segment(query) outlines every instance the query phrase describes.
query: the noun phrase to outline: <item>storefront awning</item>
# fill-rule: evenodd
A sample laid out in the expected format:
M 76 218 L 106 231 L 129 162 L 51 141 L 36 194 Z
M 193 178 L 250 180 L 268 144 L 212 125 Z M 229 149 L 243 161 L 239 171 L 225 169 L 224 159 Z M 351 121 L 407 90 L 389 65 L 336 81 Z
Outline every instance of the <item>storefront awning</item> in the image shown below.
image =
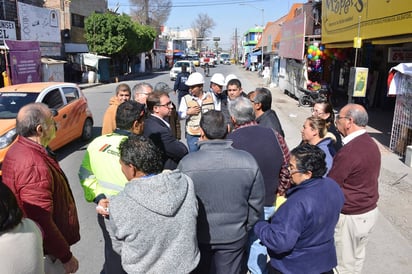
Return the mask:
M 65 46 L 65 52 L 68 53 L 85 53 L 89 52 L 89 50 L 87 44 L 71 43 L 66 43 Z
M 412 36 L 397 36 L 393 37 L 390 37 L 378 39 L 374 39 L 372 42 L 372 44 L 393 44 L 408 43 L 412 42 Z

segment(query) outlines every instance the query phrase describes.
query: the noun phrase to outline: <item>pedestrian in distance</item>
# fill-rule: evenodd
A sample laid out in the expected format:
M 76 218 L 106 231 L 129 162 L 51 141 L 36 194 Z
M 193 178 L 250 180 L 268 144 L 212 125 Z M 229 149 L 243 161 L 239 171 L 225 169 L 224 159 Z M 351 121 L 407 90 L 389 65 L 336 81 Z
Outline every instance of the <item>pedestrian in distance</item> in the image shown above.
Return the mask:
M 119 105 L 124 102 L 130 100 L 131 96 L 131 92 L 130 88 L 127 84 L 123 83 L 117 86 L 116 91 L 116 95 L 110 98 L 109 102 L 109 106 L 106 111 L 103 118 L 102 127 L 102 135 L 106 134 L 111 133 L 116 129 L 116 112 L 118 105 Z
M 187 176 L 178 170 L 162 172 L 163 164 L 161 153 L 148 137 L 141 136 L 131 136 L 120 144 L 120 164 L 128 182 L 123 190 L 111 200 L 109 209 L 110 215 L 107 224 L 113 244 L 113 248 L 120 254 L 123 267 L 127 273 L 172 273 L 181 274 L 190 273 L 197 266 L 200 256 L 196 239 L 196 220 L 198 212 L 198 207 L 192 180 Z
M 189 88 L 186 84 L 186 82 L 188 79 L 190 74 L 187 70 L 187 68 L 184 64 L 181 68 L 182 71 L 177 75 L 174 85 L 174 91 L 177 93 L 178 97 L 178 105 L 180 105 L 181 100 L 184 96 L 189 94 Z
M 344 136 L 343 141 L 344 145 L 337 153 L 334 158 L 332 167 L 328 176 L 335 180 L 341 188 L 345 197 L 345 202 L 341 212 L 335 233 L 335 239 L 338 262 L 337 270 L 339 274 L 352 273 L 361 273 L 365 257 L 367 243 L 377 221 L 379 213 L 377 203 L 379 198 L 378 185 L 378 181 L 381 165 L 381 155 L 378 146 L 366 131 L 366 127 L 368 122 L 368 114 L 363 106 L 356 104 L 348 104 L 342 108 L 336 118 L 336 126 L 340 133 Z
M 84 192 L 84 196 L 87 202 L 93 202 L 96 204 L 97 220 L 103 235 L 104 241 L 104 252 L 105 260 L 101 274 L 119 273 L 117 274 L 125 273 L 121 265 L 121 257 L 113 250 L 111 240 L 106 228 L 105 219 L 110 217 L 110 213 L 107 209 L 110 201 L 110 197 L 118 194 L 124 187 L 128 180 L 123 173 L 119 161 L 119 145 L 123 139 L 133 134 L 140 135 L 143 133 L 143 129 L 145 114 L 144 110 L 145 106 L 137 102 L 130 100 L 119 105 L 116 114 L 116 123 L 118 128 L 112 133 L 100 136 L 94 139 L 88 146 L 79 170 L 79 180 Z
M 176 168 L 178 163 L 188 152 L 187 147 L 172 134 L 171 126 L 168 120 L 173 110 L 173 104 L 167 92 L 157 92 L 155 91 L 148 96 L 147 101 L 147 108 L 150 113 L 145 120 L 144 129 L 144 135 L 150 138 L 153 142 L 160 150 L 163 156 L 164 169 L 168 169 L 172 170 Z
M 214 109 L 214 104 L 212 95 L 210 93 L 203 90 L 204 84 L 204 78 L 202 74 L 197 72 L 191 74 L 185 84 L 188 85 L 190 94 L 183 97 L 181 103 L 180 103 L 178 112 L 180 119 L 186 119 L 185 134 L 188 147 L 190 152 L 194 152 L 198 150 L 198 146 L 197 143 L 199 139 L 201 133 L 199 124 L 202 114 Z
M 179 162 L 178 169 L 192 178 L 199 205 L 199 216 L 197 222 L 197 237 L 201 254 L 200 263 L 193 273 L 246 273 L 246 254 L 248 238 L 248 233 L 263 214 L 263 208 L 265 192 L 263 178 L 258 165 L 252 155 L 244 151 L 233 148 L 231 140 L 225 139 L 228 129 L 222 112 L 211 110 L 202 115 L 200 122 L 201 133 L 198 151 L 187 155 Z
M 69 247 L 80 240 L 79 223 L 75 201 L 67 178 L 53 154 L 46 147 L 55 136 L 57 128 L 54 120 L 52 111 L 44 103 L 31 103 L 22 107 L 17 114 L 16 123 L 17 141 L 11 146 L 6 155 L 2 167 L 2 180 L 8 186 L 15 196 L 19 205 L 25 216 L 39 224 L 44 235 L 43 246 L 45 258 L 45 273 L 74 273 L 79 269 L 78 261 L 71 251 Z
M 308 144 L 304 144 L 292 150 L 289 167 L 294 187 L 290 188 L 287 192 L 287 201 L 279 207 L 269 221 L 259 221 L 253 229 L 263 245 L 267 247 L 270 258 L 270 273 L 299 274 L 319 273 L 326 274 L 334 274 L 333 269 L 337 263 L 334 241 L 334 229 L 344 202 L 343 193 L 335 181 L 327 177 L 323 177 L 326 171 L 325 154 L 319 147 Z
M 2 273 L 33 273 L 44 274 L 43 243 L 41 231 L 37 224 L 28 218 L 23 217 L 23 212 L 18 206 L 16 198 L 9 188 L 3 183 L 0 176 L 0 263 Z

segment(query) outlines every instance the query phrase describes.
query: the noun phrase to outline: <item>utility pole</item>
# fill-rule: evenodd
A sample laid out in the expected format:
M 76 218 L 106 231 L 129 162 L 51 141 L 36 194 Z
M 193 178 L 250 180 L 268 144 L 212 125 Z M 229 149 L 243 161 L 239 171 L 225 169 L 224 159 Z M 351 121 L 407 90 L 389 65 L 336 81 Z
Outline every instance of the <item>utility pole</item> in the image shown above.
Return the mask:
M 145 19 L 145 23 L 148 27 L 150 25 L 149 10 L 149 0 L 145 0 L 144 5 Z
M 235 28 L 235 63 L 237 66 L 238 62 L 238 41 L 237 28 Z

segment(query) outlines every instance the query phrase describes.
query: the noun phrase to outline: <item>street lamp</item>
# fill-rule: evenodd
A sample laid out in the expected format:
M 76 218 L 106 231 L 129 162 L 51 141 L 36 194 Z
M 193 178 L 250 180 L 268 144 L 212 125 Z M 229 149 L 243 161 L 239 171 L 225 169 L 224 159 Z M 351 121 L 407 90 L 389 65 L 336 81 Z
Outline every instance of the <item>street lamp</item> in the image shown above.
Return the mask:
M 242 3 L 238 5 L 246 5 L 261 11 L 262 15 L 262 25 L 261 42 L 261 62 L 262 76 L 263 74 L 263 47 L 263 40 L 264 24 L 264 10 L 263 8 L 259 8 L 253 5 L 246 3 Z

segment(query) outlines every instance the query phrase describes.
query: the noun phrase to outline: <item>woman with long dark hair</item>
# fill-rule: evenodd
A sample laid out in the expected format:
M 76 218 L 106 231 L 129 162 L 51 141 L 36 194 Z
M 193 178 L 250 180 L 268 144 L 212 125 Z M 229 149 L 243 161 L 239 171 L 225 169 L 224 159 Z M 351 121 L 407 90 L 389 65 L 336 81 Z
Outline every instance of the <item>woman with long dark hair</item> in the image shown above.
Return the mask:
M 342 146 L 342 139 L 341 135 L 335 126 L 335 117 L 333 107 L 330 101 L 323 97 L 317 99 L 312 109 L 312 116 L 320 118 L 326 121 L 327 131 L 334 135 L 334 146 L 336 153 Z

